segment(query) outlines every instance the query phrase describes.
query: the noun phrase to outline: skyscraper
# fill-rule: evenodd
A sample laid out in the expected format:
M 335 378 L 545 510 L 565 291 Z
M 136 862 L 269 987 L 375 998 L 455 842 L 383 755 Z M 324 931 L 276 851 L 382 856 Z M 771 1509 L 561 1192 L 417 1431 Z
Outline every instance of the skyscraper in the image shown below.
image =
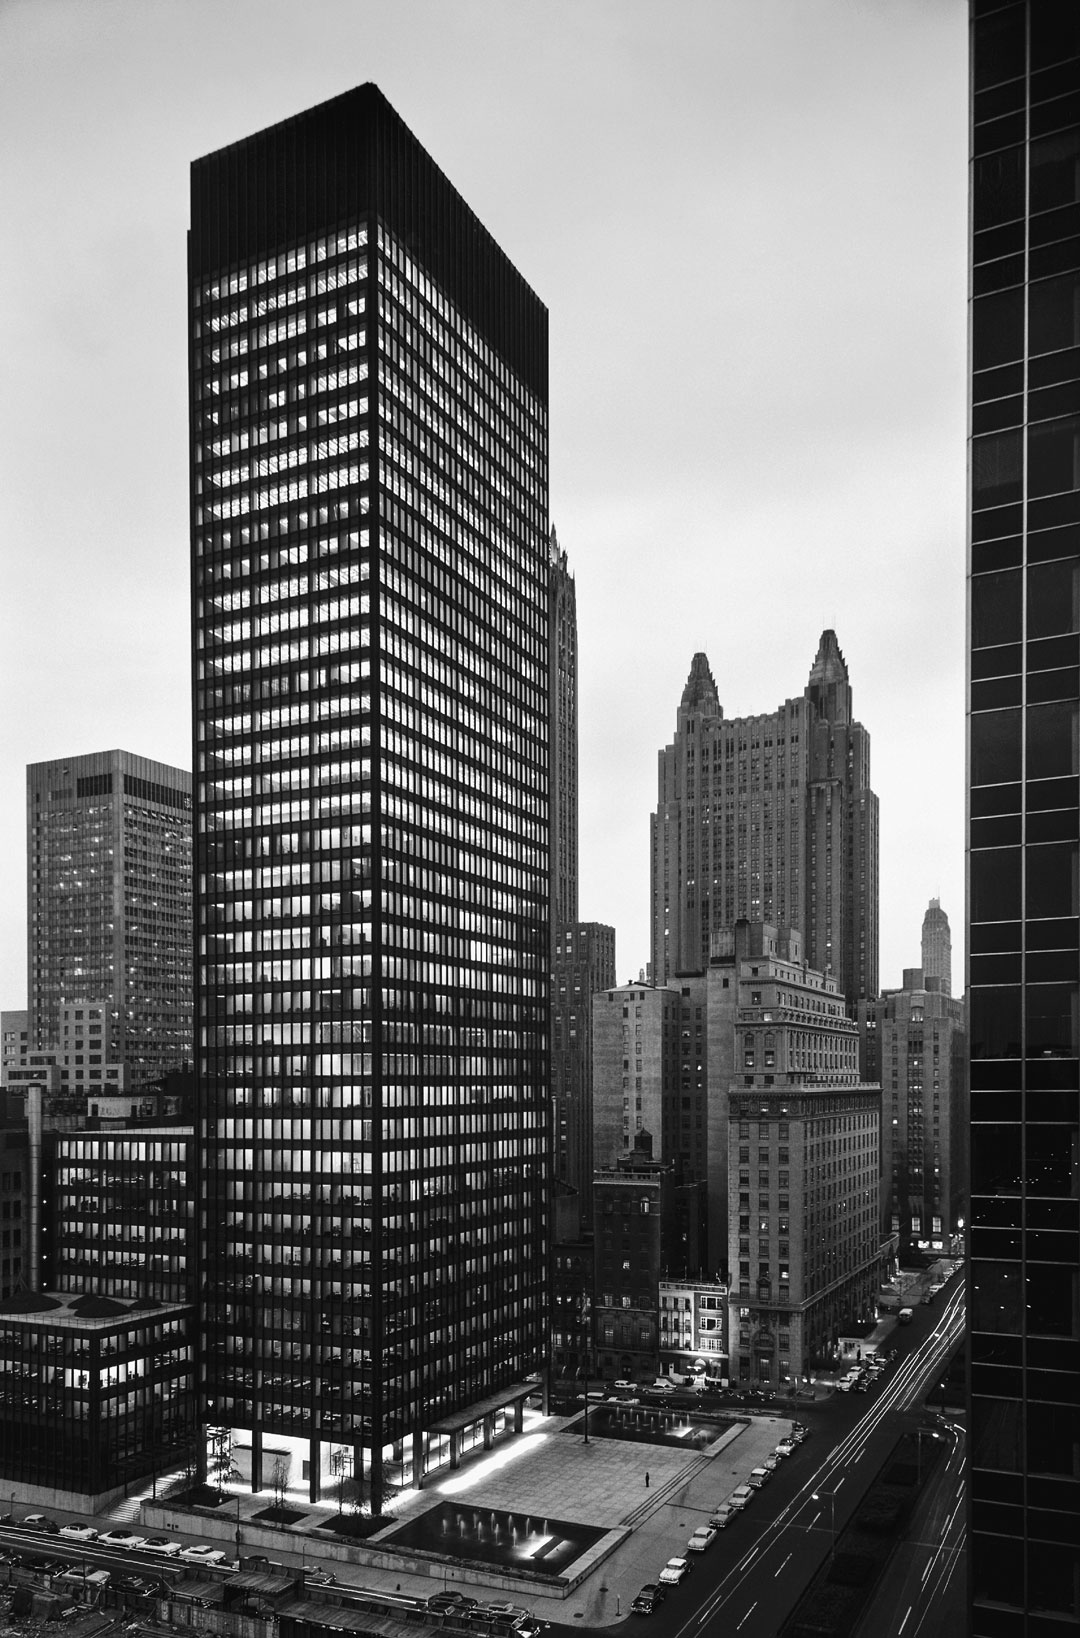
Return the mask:
M 550 701 L 551 782 L 550 789 L 551 836 L 551 927 L 554 943 L 556 931 L 578 922 L 578 717 L 576 589 L 565 551 L 559 545 L 554 527 L 550 539 Z
M 1057 1632 L 1080 1618 L 1080 1342 L 1078 1200 L 1080 1177 L 1078 994 L 1078 720 L 1080 657 L 1080 9 L 1036 0 L 976 0 L 972 6 L 970 675 L 969 680 L 969 1021 L 971 1044 L 971 1213 L 969 1281 L 971 1633 L 977 1638 Z
M 81 1001 L 104 1002 L 105 1019 L 96 1043 L 87 1042 L 87 1078 L 101 1082 L 106 1063 L 123 1063 L 131 1087 L 176 1068 L 192 1055 L 191 899 L 191 780 L 188 772 L 117 750 L 29 765 L 27 772 L 28 953 L 29 1048 L 60 1048 L 62 1005 Z
M 938 898 L 930 899 L 922 924 L 922 969 L 924 978 L 938 980 L 941 994 L 951 997 L 951 932 L 947 914 L 942 910 Z
M 705 654 L 695 654 L 679 708 L 674 742 L 660 753 L 658 806 L 651 823 L 652 971 L 656 984 L 705 968 L 717 941 L 741 919 L 790 927 L 802 933 L 809 965 L 836 978 L 849 1003 L 876 992 L 878 969 L 878 804 L 870 785 L 870 735 L 853 717 L 849 674 L 834 632 L 824 631 L 805 691 L 768 714 L 726 721 Z
M 351 1472 L 378 1510 L 386 1482 L 416 1480 L 497 1402 L 520 1403 L 545 1347 L 548 1173 L 549 579 L 546 310 L 374 85 L 363 86 L 194 164 L 190 248 L 192 486 L 196 669 L 199 1086 L 204 1202 L 206 1416 L 249 1447 L 253 1486 L 264 1483 L 264 1440 L 317 1497 L 327 1474 Z

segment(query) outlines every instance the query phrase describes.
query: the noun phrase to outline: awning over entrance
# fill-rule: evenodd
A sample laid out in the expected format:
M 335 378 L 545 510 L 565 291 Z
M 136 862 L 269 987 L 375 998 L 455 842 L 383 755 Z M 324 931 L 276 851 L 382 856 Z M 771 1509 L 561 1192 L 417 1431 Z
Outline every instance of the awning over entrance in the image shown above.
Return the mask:
M 541 1392 L 541 1386 L 538 1382 L 532 1381 L 511 1385 L 427 1426 L 426 1431 L 433 1434 L 452 1435 L 507 1406 L 521 1404 L 531 1395 Z

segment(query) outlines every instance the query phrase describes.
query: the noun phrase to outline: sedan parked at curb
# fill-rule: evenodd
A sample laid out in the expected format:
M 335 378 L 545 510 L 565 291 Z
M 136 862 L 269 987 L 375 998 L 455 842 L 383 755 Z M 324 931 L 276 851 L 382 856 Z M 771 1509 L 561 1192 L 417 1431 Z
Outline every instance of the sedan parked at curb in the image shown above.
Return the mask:
M 667 1561 L 659 1576 L 660 1583 L 666 1586 L 679 1584 L 691 1570 L 691 1561 L 685 1557 L 674 1556 Z
M 643 1586 L 633 1600 L 631 1607 L 631 1613 L 648 1615 L 654 1613 L 666 1596 L 666 1588 L 656 1583 L 650 1583 Z
M 179 1541 L 173 1541 L 163 1537 L 153 1537 L 146 1540 L 142 1550 L 163 1556 L 173 1557 L 179 1555 L 183 1549 L 183 1543 Z
M 127 1550 L 142 1549 L 145 1545 L 146 1537 L 124 1530 L 115 1530 L 102 1533 L 98 1538 L 98 1546 L 121 1548 Z
M 718 1532 L 716 1528 L 710 1525 L 705 1525 L 695 1529 L 687 1544 L 687 1552 L 703 1552 L 716 1540 Z
M 227 1554 L 223 1551 L 204 1544 L 182 1549 L 179 1557 L 184 1560 L 190 1562 L 217 1565 L 225 1561 Z
M 60 1537 L 71 1540 L 83 1542 L 89 1542 L 97 1540 L 97 1531 L 93 1527 L 74 1524 L 61 1525 L 58 1533 Z
M 718 1530 L 726 1528 L 734 1519 L 737 1515 L 738 1509 L 729 1502 L 724 1502 L 709 1516 L 709 1525 Z

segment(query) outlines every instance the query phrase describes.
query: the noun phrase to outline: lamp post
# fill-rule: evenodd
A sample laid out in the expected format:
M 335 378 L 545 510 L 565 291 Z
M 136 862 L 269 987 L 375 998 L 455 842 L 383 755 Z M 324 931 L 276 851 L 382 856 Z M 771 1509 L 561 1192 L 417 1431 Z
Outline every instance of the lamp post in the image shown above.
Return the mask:
M 241 1498 L 239 1493 L 237 1493 L 236 1500 L 237 1511 L 235 1533 L 235 1542 L 237 1567 L 238 1571 L 240 1567 L 242 1538 L 241 1527 L 241 1513 L 240 1508 Z
M 814 1502 L 820 1502 L 828 1498 L 830 1505 L 830 1560 L 835 1556 L 836 1527 L 835 1516 L 835 1490 L 825 1493 L 812 1493 L 811 1498 Z

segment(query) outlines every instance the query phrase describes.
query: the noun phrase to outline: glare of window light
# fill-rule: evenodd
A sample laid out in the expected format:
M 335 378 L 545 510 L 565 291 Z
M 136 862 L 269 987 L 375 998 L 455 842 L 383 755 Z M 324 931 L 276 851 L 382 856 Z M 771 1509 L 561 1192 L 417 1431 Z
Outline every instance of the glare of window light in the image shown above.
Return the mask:
M 513 1445 L 494 1453 L 462 1474 L 446 1480 L 438 1487 L 443 1494 L 456 1494 L 474 1486 L 490 1476 L 499 1469 L 534 1449 L 547 1438 L 547 1434 L 533 1434 L 515 1441 Z

